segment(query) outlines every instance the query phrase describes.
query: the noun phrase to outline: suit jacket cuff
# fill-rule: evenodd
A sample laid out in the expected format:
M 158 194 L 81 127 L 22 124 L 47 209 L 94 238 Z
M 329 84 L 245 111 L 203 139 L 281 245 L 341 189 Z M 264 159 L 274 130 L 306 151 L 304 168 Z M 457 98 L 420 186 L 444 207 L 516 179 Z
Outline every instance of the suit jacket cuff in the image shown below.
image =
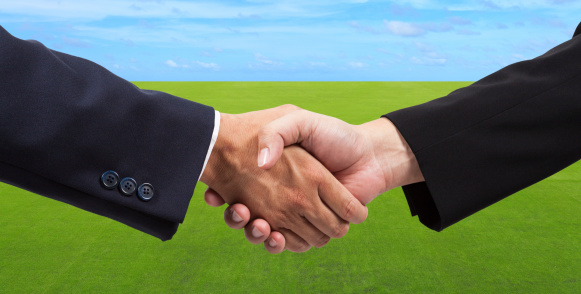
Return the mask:
M 385 115 L 397 128 L 413 151 L 426 182 L 403 187 L 413 214 L 419 215 L 421 221 L 429 227 L 439 231 L 488 206 L 553 174 L 573 163 L 581 158 L 581 137 L 579 133 L 581 102 L 579 98 L 581 71 L 581 39 L 574 37 L 534 59 L 521 62 L 508 66 L 467 87 L 456 90 L 445 97 L 390 113 Z
M 210 143 L 205 159 L 202 169 L 198 177 L 198 181 L 199 181 L 204 171 L 211 154 L 212 151 L 216 142 L 220 127 L 220 113 L 216 110 L 215 112 L 214 127 Z
M 2 107 L 0 118 L 0 181 L 112 218 L 164 240 L 172 237 L 179 223 L 183 222 L 198 179 L 202 171 L 215 128 L 215 112 L 213 108 L 165 93 L 141 89 L 94 63 L 84 59 L 48 49 L 37 41 L 26 41 L 13 37 L 0 26 L 0 100 Z M 101 180 L 101 175 L 108 170 L 116 171 L 120 178 L 133 178 L 138 186 L 147 182 L 153 186 L 154 195 L 150 201 L 142 201 L 135 192 L 125 196 L 118 188 L 106 189 Z

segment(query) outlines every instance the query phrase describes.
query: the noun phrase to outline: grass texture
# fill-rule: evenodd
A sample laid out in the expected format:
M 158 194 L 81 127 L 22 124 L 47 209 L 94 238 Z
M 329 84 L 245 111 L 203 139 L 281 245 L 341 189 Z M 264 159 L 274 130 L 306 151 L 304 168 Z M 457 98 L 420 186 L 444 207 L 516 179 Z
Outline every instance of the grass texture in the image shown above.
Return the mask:
M 389 191 L 369 204 L 369 218 L 363 224 L 353 225 L 346 237 L 332 241 L 327 246 L 301 254 L 288 253 L 269 255 L 261 245 L 252 245 L 245 240 L 243 232 L 229 229 L 223 222 L 223 208 L 208 207 L 203 201 L 204 184 L 199 184 L 192 199 L 186 219 L 173 240 L 163 242 L 112 220 L 0 183 L 0 293 L 365 293 L 581 293 L 581 163 L 576 163 L 555 175 L 492 206 L 439 233 L 427 229 L 411 216 L 401 189 Z M 136 82 L 140 88 L 159 90 L 215 107 L 220 112 L 237 113 L 267 108 L 289 103 L 317 112 L 337 117 L 350 123 L 358 124 L 375 119 L 387 112 L 435 99 L 470 83 L 464 82 L 218 82 Z

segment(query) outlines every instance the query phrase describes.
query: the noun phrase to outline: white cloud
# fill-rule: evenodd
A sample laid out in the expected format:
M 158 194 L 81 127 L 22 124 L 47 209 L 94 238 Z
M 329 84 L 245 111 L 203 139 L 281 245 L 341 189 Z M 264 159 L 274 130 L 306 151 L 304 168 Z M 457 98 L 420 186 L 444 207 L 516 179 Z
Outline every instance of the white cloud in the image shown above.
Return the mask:
M 219 66 L 217 64 L 213 63 L 207 63 L 198 61 L 194 62 L 201 67 L 208 69 L 217 70 L 219 69 Z
M 438 4 L 437 1 L 429 0 L 395 0 L 394 2 L 400 5 L 410 6 L 415 8 L 422 9 L 429 9 L 433 8 Z
M 274 61 L 273 61 L 270 59 L 269 59 L 263 55 L 259 53 L 255 53 L 255 59 L 259 62 L 266 65 L 274 65 L 278 63 Z
M 476 0 L 454 1 L 458 3 L 449 3 L 453 1 L 445 0 L 393 0 L 393 2 L 400 5 L 417 9 L 437 10 L 442 9 L 450 11 L 483 11 L 505 9 L 536 9 L 559 10 L 564 6 L 566 6 L 570 9 L 577 9 L 581 8 L 581 1 L 575 0 Z
M 419 25 L 414 23 L 410 23 L 399 21 L 392 21 L 384 20 L 384 23 L 388 31 L 395 35 L 406 36 L 418 36 L 424 34 L 425 30 Z
M 167 65 L 171 67 L 178 67 L 177 63 L 172 60 L 168 60 L 164 63 Z
M 503 8 L 527 7 L 531 8 L 536 7 L 544 7 L 554 5 L 551 0 L 487 0 L 488 4 L 488 5 Z
M 348 23 L 350 27 L 357 29 L 359 31 L 375 34 L 391 33 L 392 34 L 402 36 L 419 36 L 424 34 L 427 32 L 445 32 L 450 31 L 454 28 L 449 22 L 432 22 L 418 23 L 398 21 L 392 21 L 383 19 L 384 26 L 380 29 L 376 29 L 367 25 L 363 25 L 356 21 L 351 21 Z M 455 21 L 458 22 L 463 20 L 456 19 Z
M 432 45 L 422 42 L 415 42 L 413 43 L 417 49 L 423 52 L 427 52 L 432 51 L 434 50 Z
M 473 0 L 458 4 L 448 5 L 442 1 L 440 1 L 440 5 L 451 11 L 468 11 L 510 9 L 538 9 L 557 10 L 562 9 L 565 4 L 570 9 L 577 9 L 581 8 L 581 1 L 575 0 L 493 0 L 477 1 Z
M 508 58 L 514 51 L 528 58 L 545 48 L 526 43 L 527 39 L 552 38 L 554 47 L 561 39 L 569 39 L 575 24 L 576 6 L 581 0 L 548 0 L 556 8 L 539 11 L 522 6 L 522 11 L 511 16 L 501 11 L 480 14 L 452 12 L 444 8 L 460 3 L 481 10 L 490 10 L 494 8 L 483 8 L 486 0 L 449 1 L 435 0 L 418 1 L 386 0 L 369 1 L 369 5 L 361 4 L 346 4 L 349 0 L 287 0 L 227 1 L 197 0 L 190 4 L 185 0 L 104 0 L 97 4 L 83 0 L 27 0 L 2 3 L 0 20 L 16 18 L 23 19 L 21 24 L 6 25 L 18 36 L 24 38 L 36 38 L 50 46 L 60 45 L 74 54 L 80 50 L 67 46 L 92 46 L 84 56 L 125 74 L 132 71 L 127 56 L 135 56 L 143 73 L 138 79 L 163 77 L 180 79 L 186 71 L 189 78 L 218 71 L 220 78 L 244 77 L 245 67 L 272 72 L 273 77 L 285 72 L 290 78 L 304 79 L 308 70 L 323 72 L 341 71 L 366 72 L 380 76 L 378 62 L 383 66 L 393 65 L 392 71 L 402 70 L 403 65 L 434 71 L 426 65 L 443 65 L 452 69 L 440 75 L 461 76 L 466 74 L 457 61 L 462 57 L 476 64 L 482 60 L 491 60 L 489 46 Z M 290 17 L 307 15 L 304 11 L 312 7 L 314 13 L 336 13 L 328 17 L 313 20 Z M 398 15 L 389 7 L 398 3 L 397 9 L 405 11 Z M 464 44 L 471 44 L 475 50 L 459 49 Z M 366 14 L 361 12 L 375 9 L 377 13 Z M 459 35 L 480 34 L 478 38 Z M 115 57 L 102 57 L 105 51 Z M 373 60 L 365 58 L 366 54 L 372 54 Z M 281 11 L 265 9 L 281 7 Z M 251 19 L 253 15 L 259 16 L 260 20 Z M 108 17 L 103 22 L 94 19 Z M 124 78 L 137 79 L 129 74 Z M 213 17 L 225 19 L 206 20 Z M 432 9 L 423 12 L 418 9 Z
M 174 68 L 189 68 L 190 66 L 186 64 L 179 64 L 176 62 L 172 60 L 168 60 L 164 63 L 168 66 Z
M 410 58 L 410 61 L 415 64 L 424 65 L 444 65 L 447 61 L 447 59 L 443 58 L 433 58 L 425 57 L 419 58 L 414 56 Z
M 364 68 L 368 66 L 366 63 L 360 62 L 349 62 L 348 64 L 351 68 L 356 69 L 360 69 Z
M 293 17 L 312 18 L 333 15 L 347 9 L 343 4 L 361 5 L 369 0 L 322 0 L 314 1 L 310 0 L 300 1 L 242 1 L 226 3 L 219 1 L 204 0 L 200 1 L 173 0 L 163 1 L 103 0 L 98 1 L 86 0 L 60 0 L 56 1 L 38 0 L 28 0 L 26 1 L 3 1 L 1 9 L 4 15 L 25 15 L 27 22 L 44 21 L 80 20 L 84 21 L 99 20 L 109 17 L 129 17 L 138 19 L 151 18 L 182 19 L 238 19 L 242 16 L 249 16 L 262 19 L 277 19 Z M 424 9 L 456 11 L 478 11 L 496 9 L 515 9 L 513 8 L 559 10 L 566 6 L 569 11 L 581 8 L 581 1 L 575 0 L 470 0 L 457 4 L 451 4 L 447 0 L 393 0 L 393 4 L 418 9 Z
M 256 62 L 250 62 L 248 63 L 248 67 L 249 69 L 258 70 L 269 70 L 282 69 L 284 64 L 284 63 L 273 60 L 272 59 L 265 56 L 260 53 L 254 53 L 254 58 Z
M 259 3 L 252 5 L 241 3 L 232 4 L 209 1 L 199 2 L 174 0 L 164 1 L 142 1 L 136 4 L 134 0 L 102 0 L 98 1 L 82 0 L 61 0 L 57 1 L 35 0 L 25 1 L 3 1 L 1 10 L 5 14 L 18 14 L 38 17 L 33 20 L 40 21 L 70 19 L 78 19 L 91 20 L 102 19 L 109 16 L 143 18 L 171 18 L 226 19 L 237 19 L 242 15 L 263 18 L 298 17 L 317 17 L 333 13 L 327 5 L 309 5 L 309 3 Z

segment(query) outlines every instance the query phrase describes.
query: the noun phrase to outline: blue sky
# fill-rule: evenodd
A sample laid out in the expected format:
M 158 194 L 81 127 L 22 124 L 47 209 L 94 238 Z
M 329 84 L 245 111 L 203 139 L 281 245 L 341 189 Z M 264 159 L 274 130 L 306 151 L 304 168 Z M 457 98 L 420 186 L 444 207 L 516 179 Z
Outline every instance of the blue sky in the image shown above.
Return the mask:
M 363 0 L 307 0 L 285 1 L 253 0 L 244 1 L 84 0 L 22 0 L 3 2 L 0 6 L 0 24 L 18 38 L 38 40 L 50 48 L 92 60 L 126 79 L 134 81 L 459 81 L 477 80 L 509 64 L 538 56 L 558 44 L 570 39 L 581 18 L 581 0 L 470 0 L 466 1 L 440 0 L 385 1 Z

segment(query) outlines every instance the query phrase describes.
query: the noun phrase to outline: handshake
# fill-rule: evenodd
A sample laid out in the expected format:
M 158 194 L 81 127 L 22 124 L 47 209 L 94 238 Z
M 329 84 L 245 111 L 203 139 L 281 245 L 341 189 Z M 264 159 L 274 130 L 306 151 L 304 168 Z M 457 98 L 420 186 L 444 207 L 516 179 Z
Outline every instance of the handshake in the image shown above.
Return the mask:
M 368 212 L 365 205 L 381 194 L 396 187 L 424 181 L 416 159 L 410 148 L 396 128 L 388 119 L 382 118 L 360 125 L 352 125 L 335 118 L 307 111 L 292 105 L 284 105 L 275 108 L 235 115 L 221 113 L 219 135 L 200 180 L 209 187 L 205 194 L 205 201 L 212 206 L 231 205 L 225 212 L 225 221 L 231 228 L 238 229 L 245 228 L 246 238 L 253 244 L 264 243 L 269 253 L 279 253 L 287 249 L 294 252 L 304 252 L 313 247 L 322 247 L 333 238 L 341 238 L 347 233 L 350 223 L 362 223 L 367 217 Z

